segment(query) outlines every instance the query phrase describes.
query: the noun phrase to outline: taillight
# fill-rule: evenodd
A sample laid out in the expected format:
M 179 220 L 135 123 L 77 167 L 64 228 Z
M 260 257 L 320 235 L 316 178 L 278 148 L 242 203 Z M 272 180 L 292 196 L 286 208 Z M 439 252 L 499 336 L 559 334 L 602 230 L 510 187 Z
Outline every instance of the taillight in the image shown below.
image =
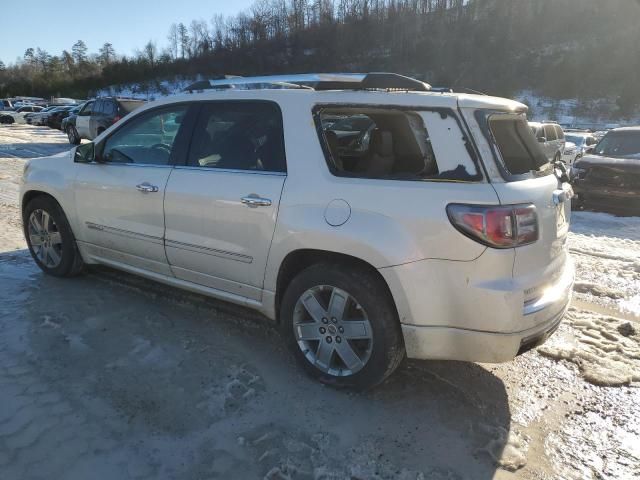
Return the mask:
M 117 123 L 122 117 L 120 116 L 115 116 L 113 120 L 113 124 Z
M 511 248 L 529 244 L 538 240 L 539 231 L 536 208 L 533 204 L 501 206 L 485 206 L 458 204 L 449 204 L 447 208 L 447 214 L 453 226 L 464 234 L 477 241 L 494 248 Z

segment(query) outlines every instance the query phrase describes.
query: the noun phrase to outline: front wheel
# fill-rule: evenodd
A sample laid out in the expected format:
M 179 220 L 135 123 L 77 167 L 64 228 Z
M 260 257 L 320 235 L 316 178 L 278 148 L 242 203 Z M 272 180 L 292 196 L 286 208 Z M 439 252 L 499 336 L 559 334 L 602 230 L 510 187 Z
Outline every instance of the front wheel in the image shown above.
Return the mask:
M 84 264 L 78 251 L 74 237 L 66 217 L 60 206 L 53 198 L 46 196 L 38 196 L 29 202 L 23 211 L 23 228 L 30 252 L 37 265 L 46 273 L 55 276 L 64 277 L 75 276 L 82 271 Z
M 68 138 L 69 143 L 75 145 L 76 145 L 80 144 L 81 140 L 78 134 L 76 129 L 73 125 L 69 125 L 66 130 Z
M 367 389 L 379 384 L 395 370 L 404 357 L 405 351 L 400 327 L 395 308 L 383 280 L 372 273 L 360 268 L 348 268 L 333 264 L 318 264 L 307 268 L 294 278 L 285 292 L 281 307 L 281 326 L 283 334 L 298 360 L 309 374 L 324 383 L 339 387 L 350 387 L 358 389 Z

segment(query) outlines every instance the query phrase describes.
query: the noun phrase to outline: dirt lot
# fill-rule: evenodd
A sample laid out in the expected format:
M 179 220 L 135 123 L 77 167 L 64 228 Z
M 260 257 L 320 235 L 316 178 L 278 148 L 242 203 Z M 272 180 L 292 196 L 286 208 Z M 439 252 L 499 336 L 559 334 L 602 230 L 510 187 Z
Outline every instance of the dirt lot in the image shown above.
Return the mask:
M 250 312 L 105 269 L 96 269 L 77 279 L 61 280 L 43 276 L 29 257 L 20 228 L 16 193 L 24 159 L 68 150 L 64 135 L 42 127 L 0 126 L 0 479 L 219 479 L 252 478 L 283 479 L 630 479 L 640 477 L 640 219 L 581 212 L 575 215 L 570 242 L 578 270 L 575 303 L 557 334 L 544 346 L 502 366 L 446 362 L 405 362 L 391 379 L 373 392 L 360 394 L 331 390 L 308 379 L 294 363 L 274 329 Z

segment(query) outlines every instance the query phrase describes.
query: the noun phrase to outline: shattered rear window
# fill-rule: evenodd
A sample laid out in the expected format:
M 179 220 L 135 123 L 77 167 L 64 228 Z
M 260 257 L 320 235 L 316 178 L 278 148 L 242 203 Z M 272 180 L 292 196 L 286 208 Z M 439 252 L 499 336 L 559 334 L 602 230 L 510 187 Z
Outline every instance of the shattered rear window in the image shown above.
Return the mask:
M 488 118 L 489 127 L 499 151 L 505 167 L 511 175 L 520 175 L 532 172 L 539 172 L 550 162 L 528 124 L 524 115 L 496 114 Z M 549 169 L 547 173 L 551 174 L 553 169 Z
M 316 109 L 315 119 L 330 169 L 335 174 L 342 176 L 399 180 L 437 180 L 478 181 L 483 179 L 470 155 L 469 146 L 452 112 L 448 114 L 442 111 L 413 111 L 396 108 L 333 106 Z

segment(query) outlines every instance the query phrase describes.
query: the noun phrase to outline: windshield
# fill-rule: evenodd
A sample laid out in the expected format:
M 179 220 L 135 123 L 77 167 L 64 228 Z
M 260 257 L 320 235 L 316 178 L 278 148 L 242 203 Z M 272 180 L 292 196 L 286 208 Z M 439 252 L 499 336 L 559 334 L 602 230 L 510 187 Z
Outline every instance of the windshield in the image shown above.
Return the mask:
M 595 148 L 593 152 L 597 155 L 608 156 L 616 156 L 620 157 L 625 156 L 635 156 L 640 157 L 640 131 L 634 131 L 632 132 L 610 132 L 601 140 Z
M 573 143 L 578 146 L 580 146 L 585 142 L 586 138 L 586 137 L 574 135 L 566 135 L 566 140 Z

